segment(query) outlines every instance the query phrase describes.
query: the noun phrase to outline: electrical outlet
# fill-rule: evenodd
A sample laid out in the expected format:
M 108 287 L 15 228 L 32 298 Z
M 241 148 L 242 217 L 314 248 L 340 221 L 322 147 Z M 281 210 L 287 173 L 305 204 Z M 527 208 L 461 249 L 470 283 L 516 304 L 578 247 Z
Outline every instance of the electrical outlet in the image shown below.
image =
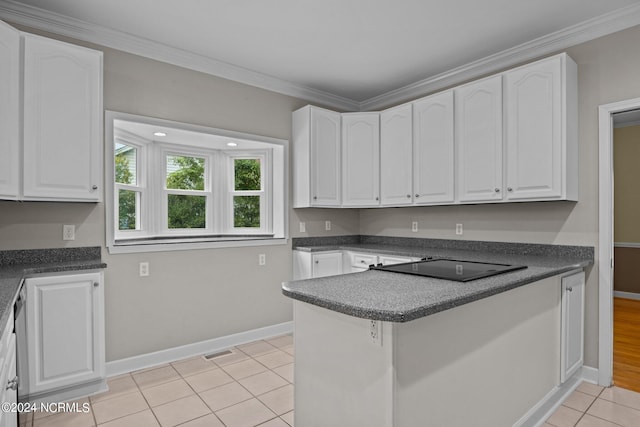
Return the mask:
M 379 321 L 374 320 L 370 320 L 370 336 L 374 344 L 382 345 L 382 331 L 381 327 L 382 323 Z
M 70 241 L 75 240 L 75 225 L 63 225 L 63 240 Z
M 418 221 L 413 221 L 412 224 L 412 232 L 417 232 L 418 230 Z
M 455 228 L 456 235 L 463 235 L 463 224 L 459 223 L 457 224 L 456 225 L 456 230 Z
M 304 222 L 300 222 L 299 225 L 299 231 L 302 233 L 306 232 L 306 223 Z
M 260 266 L 264 266 L 266 263 L 266 254 L 259 254 L 259 258 L 258 262 Z
M 147 262 L 140 262 L 139 265 L 139 275 L 140 277 L 144 277 L 149 276 L 149 263 Z
M 325 229 L 326 231 L 330 231 L 331 229 L 331 221 L 325 221 Z

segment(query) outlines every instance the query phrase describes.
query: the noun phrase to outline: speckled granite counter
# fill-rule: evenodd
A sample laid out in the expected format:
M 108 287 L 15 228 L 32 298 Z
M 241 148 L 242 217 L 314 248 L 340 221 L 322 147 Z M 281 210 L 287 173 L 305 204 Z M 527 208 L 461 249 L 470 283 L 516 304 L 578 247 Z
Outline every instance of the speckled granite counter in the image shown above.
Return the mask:
M 20 285 L 24 278 L 39 274 L 81 270 L 106 269 L 106 264 L 101 261 L 101 247 L 84 247 L 82 248 L 67 248 L 24 250 L 16 250 L 0 251 L 0 331 L 4 328 L 16 298 Z
M 334 244 L 325 240 L 314 246 L 302 240 L 302 247 L 294 242 L 294 249 L 311 251 L 332 250 L 349 250 L 382 254 L 440 258 L 521 265 L 527 265 L 526 269 L 468 282 L 459 282 L 380 271 L 369 271 L 312 279 L 287 282 L 282 285 L 283 294 L 291 298 L 357 317 L 383 321 L 406 322 L 471 302 L 578 268 L 585 268 L 593 263 L 594 251 L 593 247 L 484 242 L 472 242 L 431 239 L 385 238 L 358 235 L 359 241 L 341 241 Z

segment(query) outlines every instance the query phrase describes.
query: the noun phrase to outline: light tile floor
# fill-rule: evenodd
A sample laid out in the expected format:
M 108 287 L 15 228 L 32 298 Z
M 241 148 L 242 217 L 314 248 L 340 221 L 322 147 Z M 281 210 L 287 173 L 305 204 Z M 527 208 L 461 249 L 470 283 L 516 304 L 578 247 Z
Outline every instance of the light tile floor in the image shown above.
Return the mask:
M 293 427 L 293 368 L 294 354 L 291 334 L 272 339 L 258 341 L 229 349 L 231 353 L 208 360 L 203 357 L 196 357 L 115 377 L 109 379 L 109 391 L 77 402 L 81 408 L 84 403 L 89 403 L 91 410 L 87 413 L 38 413 L 22 414 L 19 427 L 168 427 L 172 426 L 199 427 Z M 583 382 L 563 403 L 545 423 L 544 427 L 640 427 L 640 393 L 615 387 L 607 388 Z
M 578 387 L 563 403 L 546 422 L 543 426 L 566 427 L 635 427 L 640 426 L 640 393 L 616 387 L 607 388 L 583 382 Z
M 293 427 L 293 342 L 291 334 L 270 339 L 258 341 L 229 349 L 231 353 L 208 360 L 203 357 L 197 357 L 114 377 L 108 380 L 109 391 L 77 402 L 81 408 L 83 403 L 89 403 L 91 410 L 86 412 L 52 414 L 39 412 L 20 415 L 20 426 L 39 427 L 158 427 L 182 426 L 187 427 Z

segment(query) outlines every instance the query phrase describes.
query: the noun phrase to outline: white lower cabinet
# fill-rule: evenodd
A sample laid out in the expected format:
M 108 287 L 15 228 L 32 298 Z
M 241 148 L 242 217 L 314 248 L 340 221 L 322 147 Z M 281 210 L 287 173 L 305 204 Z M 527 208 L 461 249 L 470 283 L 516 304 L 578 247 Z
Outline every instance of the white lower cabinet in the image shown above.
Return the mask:
M 560 377 L 562 383 L 570 378 L 583 364 L 584 332 L 584 314 L 585 292 L 585 275 L 583 271 L 566 276 L 562 278 L 561 291 L 561 369 Z
M 29 278 L 25 280 L 26 292 L 26 324 L 28 380 L 28 395 L 35 396 L 47 392 L 99 381 L 105 377 L 104 314 L 104 295 L 103 276 L 101 272 Z
M 341 274 L 343 273 L 343 255 L 342 251 L 310 252 L 295 250 L 293 252 L 293 279 L 298 280 L 322 277 Z
M 14 320 L 12 314 L 7 321 L 7 325 L 0 339 L 0 365 L 1 369 L 0 376 L 0 402 L 11 405 L 17 403 L 17 390 L 16 363 L 16 337 L 13 330 Z M 12 427 L 17 426 L 17 416 L 16 412 L 0 411 L 0 427 Z

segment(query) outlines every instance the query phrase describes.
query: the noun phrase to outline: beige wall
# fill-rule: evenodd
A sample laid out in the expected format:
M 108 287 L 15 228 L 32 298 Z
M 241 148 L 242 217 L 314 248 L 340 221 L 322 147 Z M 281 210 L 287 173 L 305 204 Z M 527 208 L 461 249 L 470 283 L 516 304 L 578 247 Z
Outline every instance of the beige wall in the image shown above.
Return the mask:
M 259 249 L 232 249 L 112 256 L 103 251 L 107 264 L 107 359 L 112 360 L 291 320 L 291 304 L 280 295 L 280 282 L 289 278 L 291 267 L 289 246 Z M 344 210 L 316 209 L 290 211 L 291 235 L 299 236 L 299 220 L 307 223 L 308 235 L 369 234 L 456 239 L 454 224 L 461 221 L 465 227 L 464 239 L 533 242 L 598 246 L 598 142 L 597 105 L 640 96 L 640 80 L 636 71 L 640 69 L 640 26 L 630 29 L 568 49 L 568 53 L 578 63 L 579 83 L 580 194 L 578 203 L 558 202 L 392 209 Z M 303 105 L 303 101 L 105 48 L 105 108 L 286 139 L 290 139 L 291 111 Z M 78 228 L 78 238 L 72 245 L 104 245 L 104 205 L 41 204 L 0 202 L 0 249 L 64 246 L 61 236 L 61 224 L 74 223 Z M 598 305 L 598 263 L 588 273 L 586 293 L 585 363 L 597 367 Z M 137 262 L 150 261 L 151 277 L 137 278 Z M 258 267 L 256 260 L 258 252 L 267 253 L 267 267 Z M 420 233 L 411 233 L 408 227 L 413 219 L 420 222 Z M 332 220 L 332 232 L 324 232 L 324 220 Z
M 595 246 L 597 257 L 598 235 L 598 120 L 597 109 L 599 105 L 632 98 L 640 97 L 640 80 L 637 73 L 640 68 L 640 51 L 636 48 L 640 42 L 640 26 L 629 29 L 567 49 L 567 53 L 578 63 L 579 87 L 579 117 L 580 183 L 579 202 L 548 202 L 499 205 L 451 206 L 440 207 L 368 210 L 362 210 L 360 218 L 360 233 L 367 234 L 443 238 L 543 243 Z M 587 272 L 585 334 L 585 365 L 596 367 L 598 362 L 598 263 Z M 464 236 L 455 236 L 455 223 L 464 223 Z M 419 220 L 420 232 L 411 234 L 410 223 Z
M 291 279 L 291 249 L 289 244 L 277 246 L 153 253 L 109 255 L 103 248 L 103 259 L 109 264 L 106 273 L 106 337 L 107 361 L 114 360 L 223 336 L 292 320 L 291 301 L 281 294 L 281 282 Z M 104 109 L 167 119 L 290 140 L 292 111 L 306 104 L 304 101 L 110 49 L 90 46 L 104 51 Z M 96 204 L 0 202 L 0 249 L 42 248 L 95 245 L 105 247 L 104 204 Z M 359 220 L 358 211 L 314 210 L 290 211 L 291 231 L 299 230 L 298 221 L 306 221 L 308 231 L 320 235 L 354 234 L 358 232 Z M 62 224 L 76 224 L 75 242 L 62 242 Z M 141 260 L 150 262 L 150 277 L 138 277 L 138 264 Z M 267 265 L 261 268 L 257 263 L 259 253 L 266 253 Z M 324 220 L 332 221 L 332 231 L 324 231 Z
M 640 243 L 640 225 L 637 221 L 640 217 L 640 167 L 640 126 L 631 126 L 614 129 L 614 242 Z

